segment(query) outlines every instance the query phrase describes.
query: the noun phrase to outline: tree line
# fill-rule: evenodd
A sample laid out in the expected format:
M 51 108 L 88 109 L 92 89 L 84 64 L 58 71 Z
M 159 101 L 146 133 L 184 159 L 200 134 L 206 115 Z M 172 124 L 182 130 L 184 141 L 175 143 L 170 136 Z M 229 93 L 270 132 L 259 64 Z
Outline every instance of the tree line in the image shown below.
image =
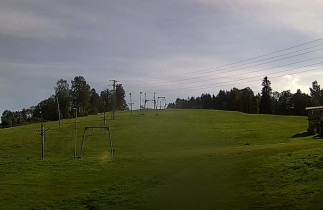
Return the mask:
M 90 87 L 83 76 L 76 76 L 71 82 L 71 87 L 67 80 L 62 79 L 58 80 L 54 89 L 55 93 L 50 97 L 27 109 L 23 109 L 20 111 L 14 111 L 6 110 L 2 113 L 1 120 L 1 127 L 11 127 L 28 124 L 41 121 L 41 119 L 49 121 L 58 120 L 60 111 L 61 120 L 75 117 L 75 112 L 73 108 L 78 110 L 78 116 L 85 116 L 91 114 L 95 114 L 106 111 L 108 112 L 113 110 L 113 106 L 117 110 L 126 110 L 128 107 L 125 98 L 125 91 L 123 88 L 122 84 L 117 84 L 114 91 L 107 88 L 103 90 L 98 94 L 95 89 Z
M 290 90 L 282 91 L 283 92 L 272 91 L 271 84 L 267 76 L 262 79 L 262 88 L 261 93 L 255 94 L 249 87 L 242 89 L 233 88 L 229 91 L 224 90 L 220 90 L 216 96 L 205 93 L 198 97 L 193 97 L 186 99 L 177 98 L 175 102 L 168 105 L 168 108 L 195 109 L 211 109 L 235 111 L 254 114 L 264 114 L 287 115 L 297 115 L 302 116 L 307 114 L 305 109 L 306 107 L 323 105 L 323 89 L 321 90 L 317 81 L 312 82 L 312 86 L 310 89 L 310 95 L 304 93 L 303 94 L 299 88 L 293 95 Z

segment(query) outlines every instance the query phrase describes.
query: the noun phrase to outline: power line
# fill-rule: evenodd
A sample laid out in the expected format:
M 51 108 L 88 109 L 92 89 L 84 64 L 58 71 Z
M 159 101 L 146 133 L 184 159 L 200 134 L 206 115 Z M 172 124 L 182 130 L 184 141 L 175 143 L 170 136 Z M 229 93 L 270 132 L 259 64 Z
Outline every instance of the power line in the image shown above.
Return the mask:
M 275 60 L 269 61 L 267 62 L 254 65 L 240 68 L 236 69 L 234 69 L 227 71 L 219 72 L 221 73 L 225 73 L 234 72 L 239 70 L 248 69 L 248 68 L 260 66 L 266 64 L 272 63 L 283 60 L 296 57 L 306 54 L 313 52 L 320 51 L 318 50 L 323 50 L 323 48 L 322 48 L 315 50 L 299 54 L 290 56 L 288 57 L 282 58 Z M 189 78 L 187 79 L 182 79 L 182 81 L 185 80 L 189 80 L 194 79 L 196 78 Z M 209 73 L 208 75 L 200 76 L 201 77 L 205 77 L 210 75 Z
M 217 72 L 222 70 L 234 68 L 251 64 L 256 63 L 263 61 L 269 60 L 275 58 L 281 57 L 287 55 L 299 52 L 310 49 L 318 47 L 323 45 L 323 44 L 319 44 L 319 45 L 303 49 L 286 53 L 284 54 L 271 57 L 251 62 L 228 67 L 230 65 L 226 65 L 225 68 L 215 67 L 203 72 L 202 74 L 204 74 L 208 72 Z M 290 58 L 295 57 L 306 54 L 318 51 L 323 49 L 323 48 L 319 48 L 321 49 L 318 49 L 295 55 L 268 62 L 260 64 L 258 65 L 268 64 L 266 63 L 274 62 Z M 193 72 L 192 73 L 188 73 L 184 74 L 187 76 L 188 75 L 201 74 L 201 72 Z M 184 76 L 181 74 L 177 75 L 180 76 Z M 177 77 L 176 75 L 175 79 Z M 172 78 L 174 78 L 173 76 Z
M 260 77 L 260 75 L 246 78 L 235 79 L 235 80 L 221 82 L 216 84 L 195 86 L 184 88 L 174 88 L 179 85 L 184 84 L 200 83 L 213 80 L 213 78 L 201 79 L 203 78 L 213 76 L 211 75 L 217 76 L 222 74 L 224 75 L 232 72 L 236 72 L 240 70 L 246 70 L 263 65 L 301 56 L 322 50 L 323 48 L 317 48 L 323 45 L 323 44 L 319 44 L 301 49 L 294 50 L 290 52 L 287 50 L 291 50 L 323 40 L 323 37 L 315 40 L 293 46 L 280 50 L 262 55 L 247 59 L 235 62 L 230 63 L 220 66 L 214 68 L 204 69 L 187 73 L 176 74 L 169 76 L 158 78 L 148 78 L 152 80 L 159 81 L 158 83 L 154 82 L 153 84 L 149 85 L 142 85 L 145 87 L 150 87 L 154 88 L 162 86 L 175 87 L 166 89 L 156 90 L 154 91 L 187 91 L 202 88 L 217 87 L 226 86 L 234 82 L 234 85 L 249 82 L 258 81 L 260 80 L 244 81 Z M 272 78 L 280 77 L 287 74 L 280 73 L 292 71 L 288 74 L 291 75 L 314 71 L 322 69 L 322 67 L 304 70 L 300 71 L 293 71 L 294 70 L 316 65 L 323 63 L 323 62 L 316 63 L 272 73 L 268 73 L 263 76 L 268 76 Z M 271 69 L 275 69 L 291 65 L 302 63 L 307 61 L 311 61 L 323 58 L 323 56 L 319 56 L 321 57 L 312 58 L 290 63 L 263 69 L 258 69 L 251 71 L 242 72 L 234 75 L 217 77 L 216 79 L 224 79 L 229 78 L 233 76 L 238 76 L 245 75 Z M 138 86 L 136 85 L 126 84 L 126 86 Z M 185 77 L 192 76 L 188 78 L 176 78 L 179 77 Z M 276 74 L 280 74 L 282 75 L 272 76 Z M 190 83 L 183 81 L 191 81 Z M 145 108 L 146 106 L 146 98 L 145 100 Z M 284 53 L 276 56 L 279 53 Z M 122 80 L 125 81 L 132 81 L 130 80 Z M 167 82 L 166 85 L 163 81 Z M 310 51 L 303 52 L 306 50 Z M 310 49 L 315 49 L 313 50 L 308 50 Z
M 164 91 L 170 91 L 177 92 L 186 91 L 203 88 L 216 87 L 221 87 L 230 85 L 234 85 L 239 84 L 246 83 L 246 82 L 242 82 L 231 84 L 231 83 L 235 81 L 233 81 L 225 82 L 225 83 L 221 85 L 216 84 L 212 85 L 197 86 L 186 88 L 181 88 L 171 89 L 157 90 L 161 92 Z M 308 70 L 304 70 L 302 71 L 289 73 L 288 75 L 293 75 L 308 72 L 319 70 L 322 70 L 323 68 L 323 67 L 318 67 L 320 68 L 316 68 Z M 267 76 L 271 78 L 275 78 L 279 77 L 284 76 L 287 74 L 283 74 L 276 76 L 270 76 L 270 74 L 264 74 L 263 76 Z M 246 78 L 248 79 L 253 78 L 260 77 L 262 76 L 260 75 L 253 77 Z M 256 80 L 248 81 L 247 82 L 260 81 L 259 80 L 259 79 Z M 282 73 L 280 72 L 275 72 L 278 73 Z M 235 80 L 238 81 L 240 80 Z
M 165 91 L 169 91 L 178 92 L 185 91 L 194 90 L 202 88 L 217 87 L 221 87 L 231 85 L 239 84 L 249 82 L 251 81 L 242 82 L 238 83 L 235 82 L 238 82 L 242 80 L 247 80 L 251 78 L 255 78 L 267 76 L 273 78 L 280 77 L 286 75 L 286 73 L 284 73 L 284 74 L 272 77 L 271 75 L 272 75 L 284 72 L 288 72 L 294 70 L 303 68 L 319 64 L 322 64 L 323 62 L 319 62 L 319 63 L 304 66 L 300 67 L 293 68 L 277 72 L 275 72 L 271 74 L 266 74 L 254 76 L 253 77 L 243 78 L 233 80 L 219 83 L 211 85 L 202 85 L 190 87 L 174 88 L 164 89 L 156 90 L 161 92 Z M 319 67 L 317 68 L 312 68 L 314 69 L 300 71 L 294 72 L 289 73 L 288 75 L 293 75 L 295 74 L 308 72 L 312 71 L 321 70 L 323 67 Z M 259 81 L 258 79 L 256 80 L 251 80 L 254 81 Z
M 259 72 L 272 69 L 275 69 L 287 66 L 296 64 L 301 63 L 308 61 L 316 60 L 322 58 L 323 58 L 323 56 L 318 57 L 299 61 L 282 65 L 272 67 L 268 68 L 262 69 L 246 72 L 245 72 L 238 74 L 227 76 L 223 76 L 215 78 L 218 79 L 224 79 L 228 77 L 235 76 L 239 76 L 248 74 L 253 73 Z M 207 78 L 209 79 L 205 79 L 196 81 L 197 80 L 191 82 L 195 83 L 200 82 L 204 82 L 214 80 L 214 78 Z M 175 85 L 175 86 L 183 84 L 187 84 L 187 82 L 181 82 L 179 83 L 171 84 L 167 84 L 167 86 Z M 323 62 L 318 62 L 320 63 L 316 63 L 304 66 L 303 67 L 313 66 L 314 65 L 320 64 Z M 158 85 L 153 87 L 162 87 L 166 85 Z M 180 81 L 186 81 L 189 79 L 183 79 Z M 214 74 L 207 76 L 209 77 L 213 75 Z M 302 68 L 301 66 L 300 68 Z M 193 77 L 192 79 L 194 79 Z
M 275 54 L 286 51 L 292 49 L 302 46 L 306 45 L 323 40 L 323 37 L 307 42 L 303 43 L 293 46 L 276 51 L 269 53 L 254 57 L 238 61 L 234 62 L 219 66 L 213 68 L 209 68 L 196 71 L 194 72 L 202 72 L 206 70 L 208 70 L 220 68 L 236 64 L 246 62 L 252 60 L 253 60 L 267 56 Z M 170 78 L 178 76 L 180 76 L 183 74 L 177 74 L 165 77 L 163 78 Z
M 198 77 L 184 78 L 177 79 L 173 77 L 180 76 L 186 76 L 190 74 L 192 75 L 195 74 L 201 74 L 201 72 L 207 73 L 206 72 L 206 70 L 214 72 L 215 70 L 213 69 L 215 69 L 232 65 L 249 61 L 257 59 L 282 52 L 302 46 L 304 46 L 322 40 L 323 38 L 320 38 L 315 40 L 297 45 L 290 47 L 277 51 L 270 53 L 243 60 L 236 62 L 231 63 L 213 68 L 198 71 L 184 74 L 179 74 L 171 76 L 164 77 L 157 79 L 150 78 L 150 79 L 159 81 L 163 81 L 163 78 L 173 78 L 169 80 L 166 81 L 174 80 L 173 82 L 179 81 L 177 80 L 184 81 L 193 80 L 197 78 Z M 323 48 L 319 48 L 321 49 L 318 49 L 299 54 L 286 57 L 263 63 L 232 70 L 219 73 L 227 73 L 249 68 L 258 66 L 279 61 L 286 59 L 295 57 L 314 52 L 318 51 L 323 49 Z M 247 63 L 248 64 L 242 64 L 231 67 L 229 68 L 235 68 L 241 66 L 247 65 L 279 57 L 294 53 L 321 46 L 323 44 L 319 44 L 319 45 L 314 46 L 295 51 L 272 57 Z M 210 74 L 206 75 L 198 76 L 201 78 L 210 76 Z M 160 82 L 156 84 L 161 84 L 160 86 L 164 85 L 166 84 Z M 138 85 L 133 85 L 129 84 L 126 86 L 136 86 Z M 216 70 L 216 71 L 225 70 L 223 69 L 224 68 Z M 156 87 L 156 85 L 154 85 L 150 87 Z M 125 81 L 130 81 L 128 80 L 122 80 Z M 180 84 L 184 84 L 183 82 Z M 169 82 L 167 85 L 169 86 Z
M 227 71 L 220 72 L 220 74 L 223 73 L 227 73 L 234 72 L 240 70 L 248 69 L 248 68 L 260 66 L 266 64 L 272 63 L 283 60 L 291 58 L 296 57 L 313 52 L 321 50 L 323 50 L 323 48 L 322 48 L 312 51 L 299 54 L 283 58 L 277 59 L 278 60 L 269 61 L 267 62 L 254 65 L 240 68 L 236 69 L 234 69 Z M 198 77 L 184 78 L 178 79 L 174 81 L 173 82 L 179 81 L 177 80 L 184 81 L 193 80 L 197 78 L 208 77 L 211 75 L 213 75 L 213 72 L 212 74 L 204 75 Z M 309 59 L 306 61 L 310 60 L 314 60 L 312 59 Z M 319 58 L 321 58 L 320 56 Z M 315 59 L 317 59 L 316 57 Z
M 185 75 L 199 74 L 203 72 L 205 73 L 207 71 L 213 71 L 220 68 L 222 69 L 224 67 L 231 66 L 237 64 L 242 63 L 260 58 L 286 51 L 292 49 L 302 46 L 306 45 L 323 40 L 323 38 L 319 38 L 311 41 L 300 44 L 293 46 L 280 50 L 269 53 L 262 55 L 239 61 L 230 63 L 223 65 L 211 68 L 203 69 L 195 71 L 189 73 L 185 73 Z M 311 49 L 317 47 L 322 46 L 323 44 L 319 44 L 319 45 L 314 46 L 291 52 L 276 56 L 268 58 L 261 60 L 250 62 L 249 64 L 265 60 L 268 60 L 276 57 L 280 57 L 288 54 L 292 54 L 293 53 L 302 51 L 307 49 Z M 176 78 L 177 77 L 183 76 L 183 74 L 175 74 L 173 75 L 164 77 L 158 78 L 160 79 L 148 78 L 150 79 L 159 80 Z M 317 50 L 312 50 L 314 51 L 306 52 L 305 54 L 312 52 L 319 51 Z M 248 65 L 246 64 L 240 64 L 242 65 L 233 66 L 236 67 L 244 65 Z M 318 49 L 321 50 L 323 49 Z

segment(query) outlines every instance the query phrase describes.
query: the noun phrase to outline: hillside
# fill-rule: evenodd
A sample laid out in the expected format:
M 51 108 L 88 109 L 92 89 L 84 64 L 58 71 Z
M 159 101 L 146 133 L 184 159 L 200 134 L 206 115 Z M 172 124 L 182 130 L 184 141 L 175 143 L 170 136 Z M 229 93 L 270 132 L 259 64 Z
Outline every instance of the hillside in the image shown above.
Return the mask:
M 116 120 L 108 120 L 107 124 L 111 127 L 113 143 L 116 150 L 115 157 L 110 156 L 107 137 L 102 130 L 87 131 L 82 159 L 73 159 L 74 137 L 74 119 L 64 120 L 60 130 L 57 122 L 45 122 L 45 127 L 51 129 L 46 133 L 45 152 L 45 159 L 41 160 L 41 147 L 39 133 L 32 130 L 41 126 L 37 124 L 0 130 L 0 201 L 2 209 L 82 208 L 117 209 L 187 209 L 260 208 L 316 208 L 323 205 L 322 197 L 323 181 L 323 165 L 322 140 L 310 137 L 290 138 L 296 134 L 306 131 L 308 120 L 304 117 L 264 115 L 250 115 L 237 112 L 230 112 L 211 110 L 163 110 L 157 115 L 152 111 L 140 116 L 136 111 L 132 117 L 129 112 L 116 112 Z M 79 155 L 84 126 L 103 126 L 102 115 L 78 118 L 77 146 Z

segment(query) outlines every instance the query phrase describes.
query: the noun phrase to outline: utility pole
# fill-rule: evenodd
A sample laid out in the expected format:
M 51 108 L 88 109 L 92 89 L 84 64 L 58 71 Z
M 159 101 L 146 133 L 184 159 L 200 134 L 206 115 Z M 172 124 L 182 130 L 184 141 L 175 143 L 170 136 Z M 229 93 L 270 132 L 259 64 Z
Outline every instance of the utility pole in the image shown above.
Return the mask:
M 75 127 L 74 131 L 75 129 L 74 136 L 74 159 L 76 159 L 76 145 L 77 131 L 77 108 L 73 108 L 75 111 Z
M 46 131 L 50 130 L 48 129 L 45 130 L 44 125 L 43 119 L 42 116 L 42 112 L 40 109 L 41 119 L 41 128 L 40 130 L 36 129 L 33 130 L 39 132 L 40 132 L 41 138 L 41 159 L 44 159 L 44 154 L 45 144 L 44 146 L 45 142 L 45 136 Z
M 146 92 L 145 95 L 145 102 L 144 109 L 147 109 L 148 112 L 147 98 L 146 100 Z M 147 108 L 146 106 L 147 104 Z
M 159 114 L 157 113 L 157 106 L 159 105 L 157 103 L 158 103 L 158 100 L 157 100 L 157 103 L 156 103 L 156 97 L 155 97 L 156 96 L 156 93 L 154 92 L 154 109 L 155 109 L 155 115 Z M 157 98 L 157 99 L 159 99 Z
M 140 107 L 140 111 L 139 109 L 140 116 L 142 113 L 141 114 L 142 110 L 141 111 L 142 107 L 141 100 L 142 92 L 140 92 L 140 105 L 139 103 Z
M 106 103 L 107 102 L 103 101 L 104 109 L 104 114 L 103 118 L 104 126 L 106 126 Z M 105 133 L 106 136 L 106 129 L 104 133 Z M 102 117 L 101 116 L 101 118 L 102 118 Z
M 113 98 L 113 108 L 112 112 L 111 119 L 115 119 L 115 115 L 116 103 L 116 83 L 119 82 L 115 80 L 111 80 L 109 81 L 113 81 L 113 93 L 114 91 Z
M 154 109 L 156 109 L 156 93 L 154 91 Z
M 103 116 L 104 120 L 104 126 L 106 126 L 106 102 L 105 101 L 103 102 L 104 106 L 104 118 Z
M 59 101 L 57 96 L 57 103 L 58 107 L 57 105 L 58 112 L 59 122 L 59 128 L 61 128 L 61 119 L 60 110 L 60 106 Z
M 131 113 L 131 117 L 132 115 L 132 107 L 133 103 L 132 102 L 131 93 L 129 93 L 130 97 L 130 103 Z

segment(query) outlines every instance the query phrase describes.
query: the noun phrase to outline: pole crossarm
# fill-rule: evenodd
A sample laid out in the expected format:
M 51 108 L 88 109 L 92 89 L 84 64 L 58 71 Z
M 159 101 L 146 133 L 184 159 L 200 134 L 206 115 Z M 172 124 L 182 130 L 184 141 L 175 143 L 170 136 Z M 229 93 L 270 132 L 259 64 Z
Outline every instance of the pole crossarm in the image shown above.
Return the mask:
M 84 128 L 85 131 L 89 129 L 93 129 L 91 128 L 96 129 L 94 128 L 103 129 L 108 129 L 109 131 L 110 127 L 104 126 L 93 126 L 87 127 L 89 126 L 85 127 Z
M 112 158 L 114 156 L 115 148 L 114 150 L 111 136 L 111 131 L 110 127 L 106 126 L 87 126 L 85 127 L 84 128 L 82 141 L 81 148 L 80 156 L 82 159 L 82 155 L 84 146 L 84 142 L 86 135 L 85 137 L 85 132 L 89 129 L 106 129 L 109 133 L 109 143 L 108 148 L 110 145 L 110 150 Z

